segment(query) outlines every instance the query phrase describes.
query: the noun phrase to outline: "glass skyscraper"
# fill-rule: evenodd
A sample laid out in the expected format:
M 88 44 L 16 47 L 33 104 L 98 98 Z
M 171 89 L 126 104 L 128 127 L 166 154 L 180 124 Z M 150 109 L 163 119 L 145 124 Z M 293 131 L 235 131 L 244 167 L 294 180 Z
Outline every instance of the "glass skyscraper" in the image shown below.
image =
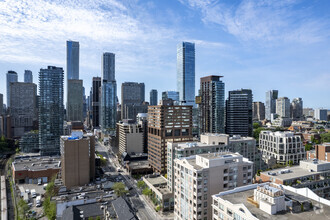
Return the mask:
M 27 83 L 33 83 L 33 78 L 32 71 L 28 70 L 25 70 L 24 77 L 24 82 Z
M 226 134 L 229 134 L 231 136 L 236 135 L 240 135 L 244 137 L 249 136 L 251 137 L 253 132 L 252 119 L 253 116 L 252 111 L 252 107 L 253 97 L 251 89 L 240 89 L 242 90 L 229 91 L 229 96 L 226 102 Z
M 62 68 L 49 65 L 47 69 L 40 69 L 39 76 L 39 92 L 40 96 L 39 111 L 39 141 L 40 151 L 41 155 L 60 155 L 60 137 L 63 133 L 64 106 L 63 105 L 63 87 L 64 73 Z
M 71 41 L 67 41 L 67 79 L 79 79 L 79 42 Z
M 101 71 L 102 69 L 102 81 L 108 81 L 106 82 L 115 81 L 115 54 L 113 53 L 105 52 L 107 53 L 103 53 L 102 58 Z
M 162 100 L 172 99 L 174 101 L 178 102 L 179 100 L 179 92 L 175 91 L 165 91 L 163 92 L 162 93 Z
M 158 101 L 158 93 L 156 89 L 152 89 L 150 92 L 150 103 L 148 104 L 153 105 L 157 105 Z
M 10 86 L 11 88 L 10 84 L 13 82 L 17 82 L 18 80 L 18 76 L 16 72 L 11 70 L 7 72 L 6 79 L 7 77 L 6 91 L 7 95 L 6 93 L 7 101 L 6 99 L 7 103 L 7 108 L 10 107 Z
M 101 116 L 100 114 L 101 120 L 100 119 L 102 130 L 107 133 L 113 131 L 114 133 L 116 126 L 117 109 L 116 102 L 116 92 L 117 90 L 116 81 L 112 81 L 108 82 L 103 82 L 101 89 L 102 98 L 101 101 Z
M 177 90 L 179 93 L 179 101 L 183 103 L 185 103 L 185 105 L 195 105 L 195 45 L 194 43 L 186 42 L 182 42 L 177 45 Z
M 271 120 L 271 115 L 272 113 L 276 113 L 276 100 L 278 97 L 278 90 L 271 90 L 266 92 L 265 112 L 265 117 L 267 120 Z
M 205 133 L 224 133 L 225 131 L 224 127 L 225 107 L 225 84 L 219 79 L 223 76 L 216 76 L 212 75 L 210 76 L 202 77 L 200 82 L 199 101 L 199 124 L 200 134 Z
M 115 53 L 103 53 L 102 58 L 102 65 L 101 67 L 102 71 L 102 75 L 101 98 L 101 103 L 100 122 L 102 130 L 107 133 L 115 133 L 117 114 L 117 104 L 116 100 L 117 94 L 117 89 L 115 77 Z

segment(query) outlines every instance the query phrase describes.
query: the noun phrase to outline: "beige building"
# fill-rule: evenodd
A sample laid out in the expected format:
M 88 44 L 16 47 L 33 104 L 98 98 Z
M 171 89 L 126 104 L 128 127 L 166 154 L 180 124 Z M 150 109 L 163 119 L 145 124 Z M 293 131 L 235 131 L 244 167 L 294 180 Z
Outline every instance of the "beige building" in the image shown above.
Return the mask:
M 95 137 L 92 135 L 85 135 L 81 132 L 73 132 L 71 136 L 62 136 L 60 140 L 61 142 L 62 171 L 62 178 L 64 185 L 68 188 L 75 186 L 79 186 L 87 184 L 95 177 Z
M 211 205 L 212 201 L 212 195 L 223 191 L 232 189 L 238 186 L 252 184 L 253 162 L 236 153 L 208 153 L 174 160 L 174 200 L 175 204 L 174 219 L 178 220 L 195 219 L 211 219 L 212 213 Z
M 166 165 L 167 161 L 167 142 L 183 142 L 192 141 L 193 138 L 192 133 L 192 106 L 174 105 L 172 100 L 161 100 L 160 105 L 154 106 L 149 106 L 148 111 L 148 160 L 150 164 L 154 171 L 162 173 L 166 173 L 167 169 Z
M 174 174 L 173 176 L 174 169 L 173 165 L 176 158 L 181 158 L 201 154 L 219 152 L 233 152 L 238 153 L 244 157 L 249 159 L 254 165 L 253 175 L 258 171 L 256 170 L 261 169 L 261 160 L 260 162 L 261 155 L 258 150 L 256 146 L 256 140 L 251 137 L 242 137 L 238 135 L 234 135 L 233 137 L 229 137 L 229 135 L 225 134 L 209 133 L 200 135 L 200 142 L 194 142 L 176 143 L 168 142 L 167 147 L 167 169 L 168 189 L 173 192 L 174 178 Z
M 330 209 L 329 207 L 330 201 L 319 197 L 311 192 L 308 188 L 304 188 L 297 190 L 289 186 L 285 186 L 272 183 L 264 183 L 239 187 L 225 192 L 221 192 L 212 196 L 212 220 L 262 220 L 266 219 L 279 220 L 288 219 L 292 220 L 309 219 L 329 219 Z
M 132 120 L 123 120 L 123 122 L 117 123 L 118 131 L 119 149 L 119 153 L 121 154 L 125 152 L 129 154 L 134 153 L 143 153 L 144 136 L 143 132 L 143 128 L 141 124 L 137 124 L 130 121 Z

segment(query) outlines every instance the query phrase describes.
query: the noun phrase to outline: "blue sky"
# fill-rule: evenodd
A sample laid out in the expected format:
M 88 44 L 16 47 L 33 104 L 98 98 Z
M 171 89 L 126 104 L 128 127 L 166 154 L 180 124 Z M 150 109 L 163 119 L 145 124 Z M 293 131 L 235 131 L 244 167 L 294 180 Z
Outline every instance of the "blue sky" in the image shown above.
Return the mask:
M 139 0 L 88 0 L 84 1 L 74 0 L 26 0 L 20 1 L 10 0 L 0 1 L 0 91 L 5 97 L 6 90 L 5 75 L 8 70 L 13 70 L 19 73 L 19 81 L 23 81 L 24 69 L 33 70 L 34 82 L 38 82 L 38 69 L 51 65 L 60 66 L 66 69 L 66 39 L 80 41 L 80 75 L 88 94 L 93 76 L 100 76 L 102 52 L 112 52 L 116 54 L 116 76 L 119 95 L 121 83 L 127 81 L 144 82 L 146 86 L 146 99 L 149 100 L 149 91 L 156 88 L 159 92 L 176 89 L 176 45 L 181 41 L 195 41 L 196 55 L 196 94 L 199 87 L 200 77 L 212 74 L 223 75 L 227 91 L 243 88 L 253 89 L 254 100 L 264 102 L 266 90 L 278 88 L 280 96 L 286 96 L 290 98 L 301 97 L 304 102 L 304 107 L 324 107 L 330 109 L 330 13 L 330 1 L 298 0 L 241 1 L 237 0 L 220 1 L 212 0 L 161 0 L 155 1 Z

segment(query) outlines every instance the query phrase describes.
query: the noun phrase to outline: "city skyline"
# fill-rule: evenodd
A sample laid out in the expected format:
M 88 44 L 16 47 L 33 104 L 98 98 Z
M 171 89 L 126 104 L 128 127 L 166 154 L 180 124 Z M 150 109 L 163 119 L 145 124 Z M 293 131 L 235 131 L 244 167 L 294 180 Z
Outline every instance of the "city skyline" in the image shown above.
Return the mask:
M 279 90 L 280 95 L 292 99 L 300 96 L 304 101 L 304 107 L 330 108 L 330 103 L 324 96 L 330 92 L 328 85 L 330 81 L 330 65 L 327 61 L 329 56 L 329 17 L 326 13 L 330 6 L 328 2 L 313 3 L 308 1 L 301 1 L 258 3 L 252 1 L 236 2 L 200 1 L 183 1 L 124 3 L 113 1 L 106 3 L 101 1 L 83 2 L 77 5 L 70 1 L 60 4 L 57 0 L 52 3 L 36 2 L 23 3 L 12 1 L 0 2 L 0 28 L 2 29 L 0 47 L 0 71 L 3 79 L 9 69 L 18 72 L 18 81 L 23 82 L 25 69 L 33 71 L 33 81 L 37 83 L 39 68 L 45 68 L 49 65 L 59 66 L 66 70 L 66 41 L 70 39 L 80 42 L 80 78 L 84 80 L 84 88 L 91 88 L 93 76 L 101 76 L 101 53 L 111 51 L 116 54 L 116 76 L 118 87 L 124 82 L 145 82 L 147 92 L 156 87 L 159 99 L 162 91 L 176 90 L 176 45 L 183 41 L 195 42 L 196 52 L 196 83 L 201 77 L 213 74 L 224 76 L 223 80 L 226 85 L 226 92 L 242 88 L 252 89 L 254 100 L 265 102 L 265 92 L 274 89 Z M 0 84 L 0 93 L 6 96 L 6 85 L 4 79 Z M 43 13 L 47 10 L 54 11 L 50 14 Z M 198 85 L 194 91 L 197 95 Z M 145 100 L 149 100 L 148 93 Z M 28 15 L 33 12 L 34 16 Z

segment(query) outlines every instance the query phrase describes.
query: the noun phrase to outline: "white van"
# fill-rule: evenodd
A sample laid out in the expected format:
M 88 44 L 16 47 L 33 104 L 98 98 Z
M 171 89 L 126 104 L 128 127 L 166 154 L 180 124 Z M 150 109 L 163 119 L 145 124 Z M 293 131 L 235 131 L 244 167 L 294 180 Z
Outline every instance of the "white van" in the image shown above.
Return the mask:
M 33 189 L 32 188 L 31 193 L 32 198 L 36 198 L 36 191 L 37 190 Z
M 40 207 L 41 205 L 41 196 L 37 196 L 36 201 L 36 207 Z
M 29 198 L 28 193 L 24 193 L 23 200 L 27 203 L 29 203 Z

